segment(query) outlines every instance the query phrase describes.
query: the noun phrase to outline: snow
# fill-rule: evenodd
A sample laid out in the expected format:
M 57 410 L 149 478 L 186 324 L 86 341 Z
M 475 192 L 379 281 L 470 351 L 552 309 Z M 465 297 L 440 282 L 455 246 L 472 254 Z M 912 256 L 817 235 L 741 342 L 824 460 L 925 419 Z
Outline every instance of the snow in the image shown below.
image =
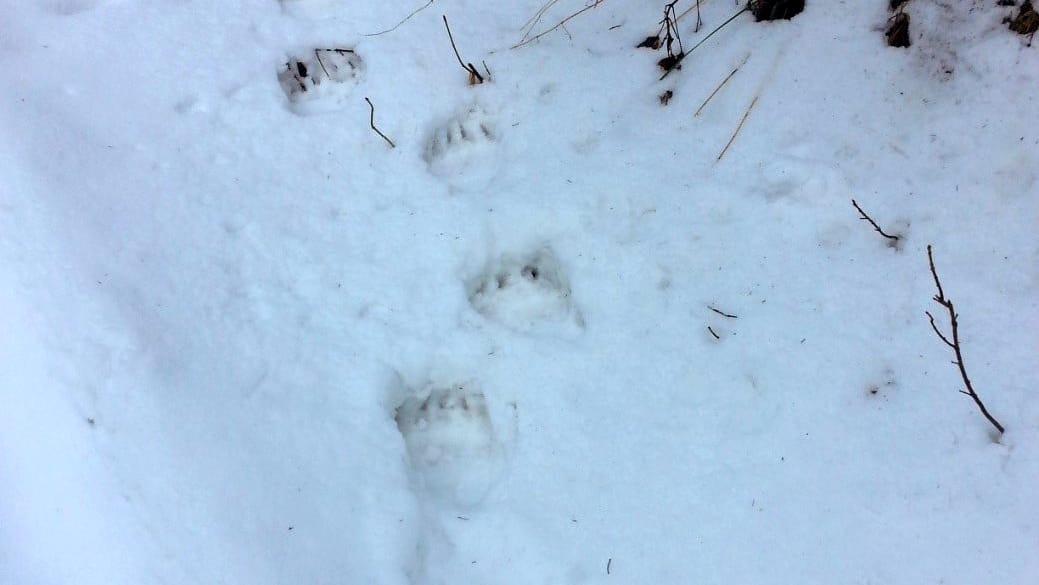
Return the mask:
M 0 128 L 0 583 L 384 583 L 388 584 L 515 583 L 1033 583 L 1039 578 L 1039 401 L 1035 360 L 1039 327 L 1039 126 L 1035 125 L 1036 49 L 1002 22 L 1016 8 L 911 0 L 910 49 L 884 46 L 887 3 L 811 3 L 793 20 L 757 23 L 745 13 L 689 55 L 663 82 L 656 52 L 633 47 L 658 28 L 663 3 L 604 1 L 535 41 L 511 50 L 545 2 L 480 3 L 455 0 L 413 4 L 303 0 L 230 3 L 41 0 L 7 5 L 0 29 Z M 1008 430 L 999 437 L 967 396 L 951 352 L 931 330 L 925 311 L 949 334 L 926 258 L 930 244 L 946 295 L 955 300 L 966 367 L 983 401 Z M 701 1 L 704 28 L 694 33 L 695 14 L 678 24 L 687 49 L 740 8 L 730 3 Z M 585 6 L 562 0 L 532 23 L 531 37 Z M 471 87 L 445 36 L 445 14 L 461 56 L 491 80 Z M 900 241 L 894 246 L 858 217 L 852 199 Z M 304 62 L 308 75 L 293 79 L 293 61 Z

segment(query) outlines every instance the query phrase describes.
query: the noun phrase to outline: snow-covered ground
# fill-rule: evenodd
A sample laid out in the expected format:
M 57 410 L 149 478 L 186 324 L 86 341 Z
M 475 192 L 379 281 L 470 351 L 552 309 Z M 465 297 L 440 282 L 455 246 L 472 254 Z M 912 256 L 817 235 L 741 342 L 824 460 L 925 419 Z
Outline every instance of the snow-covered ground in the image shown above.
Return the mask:
M 660 51 L 634 47 L 659 28 L 663 1 L 607 0 L 525 46 L 511 49 L 582 8 L 581 0 L 445 1 L 408 3 L 336 1 L 34 0 L 4 2 L 0 13 L 0 385 L 0 582 L 7 584 L 496 584 L 659 583 L 1026 584 L 1039 582 L 1039 180 L 1038 49 L 1002 22 L 1018 9 L 980 1 L 909 0 L 911 48 L 886 47 L 887 2 L 812 2 L 791 21 L 757 22 L 746 12 L 701 45 L 661 82 Z M 945 294 L 956 303 L 964 362 L 976 390 L 1007 431 L 1000 437 L 967 396 L 951 350 L 931 330 L 925 311 L 950 335 L 928 263 L 930 243 Z M 686 50 L 741 8 L 727 0 L 702 0 L 699 32 L 693 10 L 677 25 Z M 447 39 L 442 15 L 447 15 L 460 56 L 490 80 L 471 86 Z M 859 217 L 852 198 L 884 229 L 901 237 L 895 246 Z

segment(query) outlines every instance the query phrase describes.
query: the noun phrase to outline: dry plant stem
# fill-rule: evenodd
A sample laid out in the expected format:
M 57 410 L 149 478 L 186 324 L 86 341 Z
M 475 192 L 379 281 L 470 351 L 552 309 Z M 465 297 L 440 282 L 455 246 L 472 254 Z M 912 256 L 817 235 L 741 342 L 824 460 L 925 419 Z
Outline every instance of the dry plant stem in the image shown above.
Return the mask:
M 712 306 L 708 305 L 708 309 L 724 317 L 728 318 L 737 319 L 738 317 L 737 315 L 724 312 Z
M 316 58 L 318 62 L 326 76 L 326 77 L 330 78 L 331 77 L 324 64 L 321 58 L 320 54 L 319 49 L 314 49 L 315 58 Z
M 859 211 L 861 220 L 868 221 L 878 233 L 884 237 L 894 241 L 895 242 L 899 241 L 899 237 L 885 233 L 879 226 L 857 203 L 853 198 L 851 201 L 854 207 Z
M 695 117 L 699 116 L 701 112 L 708 103 L 722 88 L 738 71 L 739 67 L 734 68 L 710 94 L 696 111 L 693 116 Z
M 475 85 L 481 83 L 485 80 L 471 63 L 467 64 L 461 59 L 460 55 L 451 33 L 446 15 L 442 15 L 443 21 L 453 50 L 460 65 L 470 76 L 470 85 Z
M 748 107 L 740 121 L 734 132 L 725 146 L 718 156 L 716 162 L 721 160 L 724 155 L 732 144 L 749 116 L 759 97 L 755 96 Z
M 448 22 L 446 15 L 442 15 L 443 21 L 449 37 L 450 42 L 457 60 L 462 68 L 468 72 L 469 71 L 465 64 L 461 58 L 459 52 L 453 39 L 453 36 L 450 30 Z
M 666 27 L 666 49 L 669 57 L 675 56 L 672 49 L 673 41 L 677 39 L 679 46 L 679 55 L 684 54 L 684 50 L 678 29 L 677 20 L 674 7 L 678 0 L 674 1 L 665 6 L 664 17 L 662 21 L 662 27 Z
M 956 358 L 953 363 L 957 365 L 966 389 L 959 392 L 972 398 L 984 416 L 998 431 L 1002 435 L 1006 429 L 989 412 L 974 389 L 965 368 L 958 331 L 958 317 L 952 301 L 945 296 L 934 264 L 932 246 L 928 244 L 927 249 L 930 268 L 938 293 L 933 297 L 934 301 L 945 308 L 949 312 L 952 340 L 945 336 L 937 327 L 934 316 L 928 311 L 926 312 L 933 330 L 942 341 L 953 350 Z
M 384 134 L 378 129 L 376 127 L 374 123 L 374 106 L 369 98 L 365 96 L 365 100 L 370 107 L 370 125 L 372 130 L 373 130 L 389 144 L 391 148 L 395 148 L 395 143 Z
M 681 55 L 673 68 L 664 73 L 660 78 L 661 81 L 666 78 L 673 70 L 678 68 L 677 65 L 686 57 L 709 39 L 720 30 L 749 9 L 749 2 L 748 5 L 733 15 L 709 33 L 688 51 Z
M 711 326 L 708 326 L 707 329 L 712 336 L 717 340 L 721 339 L 719 335 L 715 332 Z
M 345 53 L 356 53 L 351 49 L 344 49 L 340 48 L 332 49 L 327 49 L 315 48 L 314 53 L 315 57 L 326 76 L 326 77 L 331 78 L 331 77 L 321 57 L 321 52 L 333 52 L 341 55 Z
M 429 0 L 426 4 L 416 9 L 394 26 L 388 29 L 376 33 L 364 34 L 365 37 L 376 36 L 388 33 L 394 31 L 409 20 L 418 13 L 433 4 L 434 0 Z
M 541 21 L 544 16 L 559 0 L 550 0 L 540 8 L 522 27 L 524 34 L 522 40 L 526 40 L 532 31 Z
M 698 17 L 698 21 L 700 21 L 699 12 L 700 14 L 700 7 L 708 2 L 710 0 L 698 0 L 694 6 L 691 6 L 676 17 L 676 22 L 681 20 L 684 17 L 696 9 Z
M 532 37 L 522 41 L 510 47 L 510 49 L 515 49 L 526 45 L 533 42 L 563 26 L 570 20 L 589 10 L 597 7 L 606 0 L 595 0 L 592 4 L 588 5 L 565 18 L 554 26 Z

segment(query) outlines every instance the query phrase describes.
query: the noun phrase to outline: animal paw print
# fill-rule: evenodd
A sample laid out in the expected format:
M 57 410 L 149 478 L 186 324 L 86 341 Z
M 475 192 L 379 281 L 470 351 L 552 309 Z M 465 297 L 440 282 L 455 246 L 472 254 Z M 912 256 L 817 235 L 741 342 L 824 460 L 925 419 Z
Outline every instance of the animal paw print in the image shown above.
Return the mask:
M 428 494 L 467 507 L 476 505 L 483 500 L 500 475 L 502 458 L 501 446 L 495 434 L 483 392 L 470 383 L 444 387 L 432 385 L 410 395 L 396 410 L 396 423 L 405 441 L 412 470 Z
M 353 49 L 345 48 L 316 48 L 306 57 L 291 57 L 277 76 L 281 86 L 296 113 L 305 114 L 336 110 L 340 107 L 352 88 L 358 83 L 362 74 L 363 61 Z
M 472 167 L 477 167 L 475 159 L 486 153 L 491 145 L 498 140 L 497 130 L 493 120 L 480 106 L 474 105 L 460 115 L 453 118 L 434 131 L 427 144 L 425 158 L 432 172 L 438 175 L 455 175 L 467 173 Z
M 583 328 L 583 320 L 572 300 L 571 289 L 555 255 L 551 249 L 545 248 L 523 257 L 504 257 L 478 277 L 469 283 L 469 301 L 476 311 L 488 318 L 520 331 L 528 331 L 541 322 L 569 323 L 578 329 Z

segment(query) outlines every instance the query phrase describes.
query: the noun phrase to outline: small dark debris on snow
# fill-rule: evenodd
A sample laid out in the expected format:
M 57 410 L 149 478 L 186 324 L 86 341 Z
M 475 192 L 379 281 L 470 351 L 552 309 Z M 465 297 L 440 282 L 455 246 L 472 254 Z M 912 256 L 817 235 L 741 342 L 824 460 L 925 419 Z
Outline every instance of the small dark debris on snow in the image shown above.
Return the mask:
M 1009 27 L 1012 31 L 1022 35 L 1035 34 L 1039 29 L 1039 15 L 1033 7 L 1031 0 L 1025 0 L 1021 7 L 1017 16 L 1011 20 Z
M 680 68 L 680 64 L 685 54 L 680 52 L 676 54 L 667 56 L 659 60 L 657 64 L 663 71 L 668 72 L 676 68 Z
M 1016 4 L 1015 0 L 998 0 L 997 5 L 998 6 L 1002 6 L 1004 7 L 1009 6 L 1013 6 Z
M 887 44 L 892 47 L 905 48 L 911 46 L 909 35 L 909 15 L 904 12 L 899 12 L 890 19 L 890 24 L 885 33 L 887 40 Z
M 667 90 L 661 94 L 658 98 L 661 104 L 662 105 L 667 106 L 673 96 L 673 90 Z
M 908 0 L 890 0 L 889 5 L 890 10 L 893 11 L 897 10 L 908 2 Z
M 659 49 L 661 45 L 661 41 L 658 35 L 650 35 L 635 47 L 638 48 L 649 48 L 653 50 Z
M 306 77 L 308 72 L 306 65 L 300 61 L 296 61 L 296 66 L 297 74 L 301 77 Z
M 758 22 L 784 19 L 788 20 L 801 13 L 804 9 L 805 4 L 804 0 L 752 0 L 750 3 L 750 8 L 755 17 Z

